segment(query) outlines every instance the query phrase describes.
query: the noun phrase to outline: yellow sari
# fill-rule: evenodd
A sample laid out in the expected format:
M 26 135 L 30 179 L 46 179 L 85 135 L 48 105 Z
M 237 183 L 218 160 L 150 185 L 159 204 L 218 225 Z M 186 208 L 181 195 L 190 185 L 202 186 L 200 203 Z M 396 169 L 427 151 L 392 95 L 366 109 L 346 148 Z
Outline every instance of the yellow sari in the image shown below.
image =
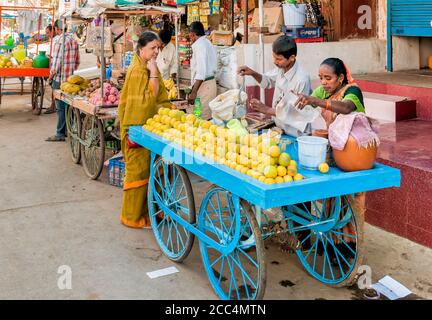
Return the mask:
M 147 120 L 155 115 L 160 107 L 171 107 L 167 92 L 164 86 L 161 76 L 159 74 L 159 86 L 158 95 L 156 96 L 149 80 L 149 71 L 146 65 L 136 53 L 132 62 L 128 69 L 124 86 L 121 93 L 118 109 L 120 122 L 121 134 L 121 147 L 123 154 L 126 167 L 122 208 L 120 220 L 124 225 L 134 228 L 142 228 L 150 225 L 148 214 L 147 193 L 149 177 L 150 153 L 146 148 L 129 148 L 127 142 L 129 126 L 143 125 Z

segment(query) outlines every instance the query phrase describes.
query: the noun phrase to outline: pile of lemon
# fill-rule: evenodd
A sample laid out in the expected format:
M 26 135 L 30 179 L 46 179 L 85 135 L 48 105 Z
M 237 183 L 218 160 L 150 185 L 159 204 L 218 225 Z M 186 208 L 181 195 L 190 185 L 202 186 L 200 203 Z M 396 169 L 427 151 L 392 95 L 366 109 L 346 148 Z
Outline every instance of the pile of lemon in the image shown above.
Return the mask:
M 270 131 L 262 135 L 250 134 L 239 136 L 233 131 L 223 127 L 215 125 L 209 121 L 202 121 L 191 114 L 186 114 L 182 111 L 165 108 L 161 108 L 153 118 L 148 119 L 143 128 L 166 139 L 177 143 L 197 153 L 267 184 L 271 184 L 304 180 L 303 176 L 297 172 L 297 164 L 287 152 L 282 152 L 279 146 L 280 138 L 278 132 Z
M 3 56 L 0 55 L 0 68 L 12 68 L 14 67 L 10 59 L 10 58 Z

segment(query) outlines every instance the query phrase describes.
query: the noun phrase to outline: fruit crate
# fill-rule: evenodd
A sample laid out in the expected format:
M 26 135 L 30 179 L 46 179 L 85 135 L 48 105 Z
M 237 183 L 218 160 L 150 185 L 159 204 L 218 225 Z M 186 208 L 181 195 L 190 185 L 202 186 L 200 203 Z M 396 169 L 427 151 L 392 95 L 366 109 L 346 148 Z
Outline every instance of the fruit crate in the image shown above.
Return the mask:
M 120 188 L 123 188 L 124 183 L 125 169 L 125 164 L 122 156 L 119 158 L 114 158 L 109 160 L 108 171 L 108 180 L 109 184 Z

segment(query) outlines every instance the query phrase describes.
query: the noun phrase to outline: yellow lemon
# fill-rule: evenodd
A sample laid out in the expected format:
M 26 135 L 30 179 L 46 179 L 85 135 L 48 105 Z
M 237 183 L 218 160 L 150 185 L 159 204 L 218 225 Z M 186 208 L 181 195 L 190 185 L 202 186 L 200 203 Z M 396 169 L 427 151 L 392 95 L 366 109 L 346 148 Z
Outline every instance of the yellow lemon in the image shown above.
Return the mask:
M 205 120 L 207 121 L 202 121 L 200 124 L 201 127 L 205 129 L 208 129 L 213 125 L 212 122 Z
M 289 175 L 287 175 L 283 177 L 285 183 L 286 182 L 292 182 L 293 181 L 293 177 Z
M 266 184 L 274 184 L 275 182 L 276 181 L 272 178 L 266 178 L 265 181 Z
M 269 165 L 264 168 L 264 172 L 263 172 L 267 179 L 268 178 L 275 178 L 278 174 L 277 170 L 275 166 Z
M 259 181 L 264 183 L 266 179 L 265 176 L 260 175 L 258 178 Z
M 287 169 L 288 175 L 289 175 L 294 177 L 297 173 L 297 167 L 294 165 L 295 166 L 291 165 L 289 166 L 288 167 L 288 171 Z
M 287 171 L 286 167 L 282 166 L 278 166 L 277 169 L 278 176 L 283 177 L 287 175 Z
M 329 165 L 326 163 L 321 163 L 318 167 L 319 171 L 322 173 L 328 173 L 329 171 Z
M 299 173 L 295 175 L 293 179 L 295 180 L 293 181 L 299 181 L 304 179 L 304 177 L 300 174 Z
M 194 122 L 195 124 L 196 119 L 195 115 L 191 114 L 187 114 L 186 117 L 186 121 L 193 124 Z
M 283 178 L 280 176 L 279 176 L 275 178 L 275 182 L 278 183 L 283 183 L 284 182 L 284 178 Z
M 292 166 L 298 167 L 297 166 L 297 162 L 295 160 L 291 160 L 289 165 Z
M 279 165 L 287 167 L 289 166 L 291 159 L 291 158 L 288 153 L 283 152 L 285 153 L 281 153 L 278 160 L 279 164 Z
M 276 158 L 278 158 L 280 156 L 281 152 L 279 147 L 277 146 L 271 146 L 269 149 L 269 153 L 271 157 Z

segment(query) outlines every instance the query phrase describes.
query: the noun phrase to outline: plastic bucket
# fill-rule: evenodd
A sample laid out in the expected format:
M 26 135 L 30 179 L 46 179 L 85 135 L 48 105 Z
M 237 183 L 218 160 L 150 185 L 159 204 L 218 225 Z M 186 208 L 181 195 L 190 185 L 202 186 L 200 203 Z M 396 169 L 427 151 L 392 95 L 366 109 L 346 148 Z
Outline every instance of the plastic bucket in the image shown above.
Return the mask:
M 283 4 L 283 10 L 285 26 L 292 27 L 304 27 L 306 19 L 306 4 Z
M 320 137 L 310 136 L 303 136 L 297 138 L 298 146 L 298 150 L 299 162 L 302 167 L 306 169 L 313 170 L 317 170 L 319 165 L 320 164 L 326 161 L 327 148 L 328 144 L 328 139 Z

